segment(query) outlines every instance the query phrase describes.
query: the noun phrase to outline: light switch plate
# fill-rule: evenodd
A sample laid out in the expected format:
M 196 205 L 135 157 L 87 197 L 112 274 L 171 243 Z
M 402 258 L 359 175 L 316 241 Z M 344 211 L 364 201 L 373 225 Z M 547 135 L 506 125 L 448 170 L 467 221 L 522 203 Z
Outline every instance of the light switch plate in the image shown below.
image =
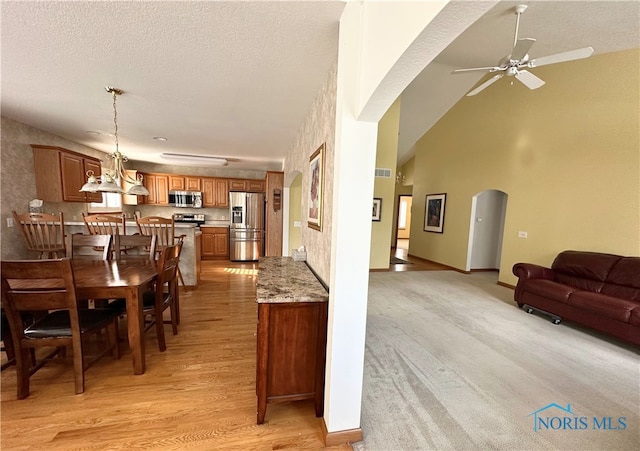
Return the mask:
M 12 228 L 16 225 L 15 224 L 14 218 L 8 217 L 7 220 L 7 227 Z
M 528 235 L 526 231 L 519 231 L 518 233 L 518 237 L 521 238 L 527 238 L 527 234 Z

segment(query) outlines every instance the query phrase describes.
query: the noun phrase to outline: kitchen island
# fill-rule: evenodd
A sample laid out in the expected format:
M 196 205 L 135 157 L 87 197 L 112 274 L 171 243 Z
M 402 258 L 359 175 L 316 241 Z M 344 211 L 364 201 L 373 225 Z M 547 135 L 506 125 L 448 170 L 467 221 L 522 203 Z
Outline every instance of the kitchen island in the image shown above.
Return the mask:
M 185 224 L 175 223 L 175 236 L 185 235 L 181 252 L 179 266 L 185 285 L 193 287 L 197 286 L 197 270 L 198 266 L 196 260 L 197 253 L 195 248 L 196 234 L 200 233 L 198 228 L 194 224 L 184 223 Z M 86 234 L 89 233 L 83 221 L 65 221 L 65 234 L 72 234 L 79 233 Z M 135 220 L 126 220 L 126 234 L 130 235 L 140 233 Z
M 316 416 L 322 416 L 324 409 L 324 380 L 326 349 L 328 292 L 304 262 L 295 261 L 290 257 L 262 257 L 259 260 L 256 297 L 258 306 L 256 385 L 257 399 L 257 424 L 264 424 L 267 403 L 314 399 Z

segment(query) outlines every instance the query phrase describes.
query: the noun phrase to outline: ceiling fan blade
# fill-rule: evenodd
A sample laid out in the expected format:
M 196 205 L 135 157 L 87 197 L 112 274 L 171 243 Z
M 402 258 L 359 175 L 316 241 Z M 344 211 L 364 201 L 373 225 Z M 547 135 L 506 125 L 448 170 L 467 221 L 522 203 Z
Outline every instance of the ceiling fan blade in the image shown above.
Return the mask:
M 494 72 L 500 70 L 504 70 L 503 68 L 495 66 L 490 66 L 492 67 L 485 67 L 469 68 L 457 69 L 452 72 L 453 73 L 458 73 L 474 71 L 485 71 Z
M 590 57 L 593 54 L 594 50 L 592 47 L 583 48 L 569 51 L 565 52 L 538 58 L 531 60 L 527 63 L 527 67 L 537 67 L 545 65 L 569 61 L 586 58 Z
M 519 61 L 523 59 L 528 53 L 531 47 L 536 41 L 534 38 L 523 38 L 517 40 L 517 43 L 512 52 L 510 59 L 515 61 Z
M 505 75 L 503 74 L 497 74 L 480 85 L 465 95 L 468 96 L 472 96 L 477 94 L 489 86 L 497 81 Z
M 531 73 L 525 70 L 520 70 L 515 76 L 520 82 L 530 89 L 536 89 L 544 85 L 545 83 L 543 80 Z

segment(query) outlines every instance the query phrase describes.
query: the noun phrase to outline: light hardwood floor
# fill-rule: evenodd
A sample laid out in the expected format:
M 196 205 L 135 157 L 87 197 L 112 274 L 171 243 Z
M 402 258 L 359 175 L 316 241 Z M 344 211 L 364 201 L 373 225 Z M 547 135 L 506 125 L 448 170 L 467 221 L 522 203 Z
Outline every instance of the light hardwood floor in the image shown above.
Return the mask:
M 321 432 L 321 419 L 315 417 L 313 403 L 305 401 L 268 405 L 265 425 L 256 425 L 255 367 L 256 341 L 255 264 L 207 261 L 202 264 L 202 280 L 197 290 L 181 291 L 181 322 L 178 336 L 171 335 L 170 326 L 166 326 L 167 351 L 159 353 L 154 330 L 146 334 L 146 373 L 135 377 L 126 341 L 122 343 L 123 356 L 118 362 L 106 356 L 86 373 L 86 393 L 75 396 L 73 385 L 73 369 L 70 362 L 50 362 L 31 378 L 31 395 L 26 400 L 16 400 L 16 380 L 14 366 L 1 373 L 1 448 L 5 450 L 134 449 L 164 450 L 181 449 L 208 450 L 231 449 L 254 450 L 287 449 L 316 449 L 351 450 L 351 445 L 325 448 Z M 127 337 L 122 328 L 121 336 Z

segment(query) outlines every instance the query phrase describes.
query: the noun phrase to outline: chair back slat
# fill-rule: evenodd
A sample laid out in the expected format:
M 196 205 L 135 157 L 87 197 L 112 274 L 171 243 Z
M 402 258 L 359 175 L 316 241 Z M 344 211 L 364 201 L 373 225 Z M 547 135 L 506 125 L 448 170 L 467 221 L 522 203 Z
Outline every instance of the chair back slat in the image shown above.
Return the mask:
M 87 229 L 89 234 L 94 235 L 111 235 L 126 234 L 126 225 L 125 214 L 117 215 L 109 215 L 101 214 L 87 215 L 83 213 L 83 220 Z
M 2 294 L 3 307 L 7 313 L 10 323 L 21 324 L 21 312 L 45 311 L 59 309 L 71 310 L 71 321 L 78 321 L 74 277 L 70 259 L 64 258 L 63 259 L 45 260 L 2 261 L 1 266 Z M 15 331 L 19 340 L 23 335 L 22 327 Z
M 173 217 L 169 218 L 165 218 L 157 216 L 147 216 L 149 217 L 136 218 L 136 221 L 140 234 L 145 235 L 153 235 L 157 236 L 157 245 L 159 249 L 161 249 L 169 245 L 173 245 L 175 242 L 175 233 L 174 235 L 175 226 Z
M 132 259 L 139 258 L 154 260 L 157 249 L 157 238 L 155 235 L 149 236 L 136 234 L 134 235 L 115 235 L 113 247 L 114 249 L 115 259 Z
M 57 215 L 42 213 L 31 213 L 19 214 L 14 211 L 12 213 L 16 224 L 20 231 L 26 246 L 29 251 L 39 252 L 41 259 L 44 255 L 57 257 L 57 254 L 64 254 L 65 248 L 64 220 L 61 212 Z
M 73 234 L 67 236 L 66 256 L 75 259 L 93 259 L 110 260 L 112 252 L 112 235 L 93 235 Z

